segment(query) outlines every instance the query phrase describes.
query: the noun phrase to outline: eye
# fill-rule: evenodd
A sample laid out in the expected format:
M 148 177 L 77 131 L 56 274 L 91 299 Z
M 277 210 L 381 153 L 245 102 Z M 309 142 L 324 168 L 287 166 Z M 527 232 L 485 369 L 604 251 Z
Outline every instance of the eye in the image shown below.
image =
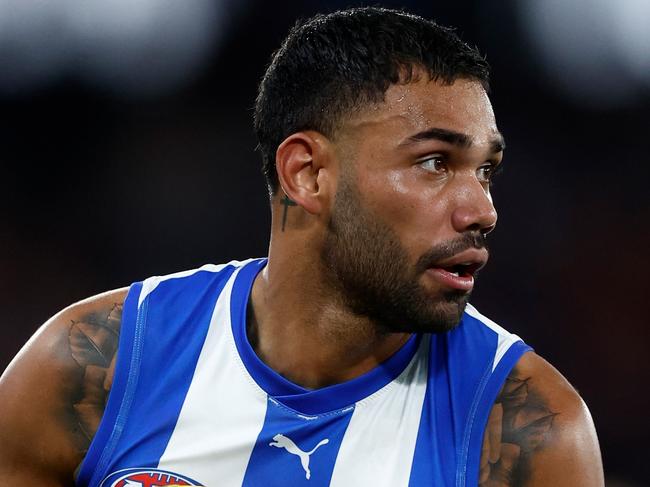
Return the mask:
M 501 172 L 502 168 L 501 164 L 491 162 L 480 166 L 477 170 L 477 176 L 480 182 L 485 183 L 491 183 L 494 176 Z
M 418 162 L 421 167 L 426 170 L 432 173 L 443 173 L 447 170 L 447 166 L 442 156 L 440 155 L 433 155 L 420 159 Z

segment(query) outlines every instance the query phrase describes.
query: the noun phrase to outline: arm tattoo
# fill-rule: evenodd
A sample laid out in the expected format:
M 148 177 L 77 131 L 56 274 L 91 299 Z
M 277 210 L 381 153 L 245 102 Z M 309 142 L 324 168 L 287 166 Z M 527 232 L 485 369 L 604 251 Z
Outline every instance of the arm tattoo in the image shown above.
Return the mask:
M 491 411 L 484 436 L 479 477 L 479 487 L 512 487 L 523 486 L 530 472 L 530 460 L 535 451 L 544 444 L 553 426 L 554 417 L 559 413 L 549 410 L 544 398 L 537 394 L 530 386 L 530 378 L 518 377 L 516 368 L 507 379 Z
M 79 321 L 73 321 L 70 326 L 68 336 L 71 356 L 79 369 L 79 381 L 73 391 L 71 402 L 73 412 L 74 430 L 80 432 L 80 451 L 85 454 L 97 430 L 106 405 L 113 378 L 122 312 L 122 304 L 114 304 L 113 307 L 102 312 L 88 314 Z

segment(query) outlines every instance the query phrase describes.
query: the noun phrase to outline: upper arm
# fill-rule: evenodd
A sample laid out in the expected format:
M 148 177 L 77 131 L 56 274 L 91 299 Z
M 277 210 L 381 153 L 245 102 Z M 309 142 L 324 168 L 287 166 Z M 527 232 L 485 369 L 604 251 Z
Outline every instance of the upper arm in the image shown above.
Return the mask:
M 75 471 L 83 459 L 101 419 L 112 380 L 121 321 L 121 310 L 128 289 L 120 289 L 77 303 L 53 317 L 25 345 L 0 378 L 0 477 L 9 484 L 21 481 L 30 485 L 47 486 L 73 485 Z
M 546 486 L 588 487 L 604 485 L 602 462 L 597 438 L 593 422 L 586 405 L 575 390 L 558 371 L 533 352 L 524 355 L 509 375 L 490 413 L 484 436 L 479 485 L 483 487 Z

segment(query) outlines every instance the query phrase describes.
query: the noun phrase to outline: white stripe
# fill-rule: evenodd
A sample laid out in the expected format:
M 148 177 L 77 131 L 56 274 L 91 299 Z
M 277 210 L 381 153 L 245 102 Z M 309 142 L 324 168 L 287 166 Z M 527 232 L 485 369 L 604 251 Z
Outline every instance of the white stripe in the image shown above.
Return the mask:
M 429 336 L 425 335 L 416 356 L 398 378 L 381 390 L 358 403 L 345 433 L 338 455 L 331 482 L 329 487 L 371 486 L 376 487 L 391 487 L 408 485 L 427 385 L 429 346 L 430 341 Z
M 191 385 L 179 416 L 177 425 L 157 468 L 182 473 L 207 486 L 240 487 L 242 483 L 249 459 L 264 422 L 267 404 L 267 396 L 260 388 L 253 385 L 239 358 L 232 335 L 230 308 L 233 282 L 241 269 L 238 269 L 229 280 L 218 299 L 205 343 L 200 355 Z
M 465 310 L 468 314 L 481 322 L 496 333 L 498 337 L 497 349 L 493 361 L 492 371 L 494 371 L 502 358 L 511 346 L 516 342 L 521 340 L 520 337 L 509 332 L 476 310 L 472 305 L 468 304 Z
M 139 308 L 145 298 L 155 290 L 160 283 L 170 279 L 181 278 L 190 276 L 200 271 L 218 272 L 230 265 L 237 267 L 245 264 L 250 261 L 250 259 L 242 262 L 236 261 L 232 261 L 228 263 L 219 265 L 207 264 L 199 268 L 179 272 L 163 276 L 154 276 L 144 280 L 138 303 Z

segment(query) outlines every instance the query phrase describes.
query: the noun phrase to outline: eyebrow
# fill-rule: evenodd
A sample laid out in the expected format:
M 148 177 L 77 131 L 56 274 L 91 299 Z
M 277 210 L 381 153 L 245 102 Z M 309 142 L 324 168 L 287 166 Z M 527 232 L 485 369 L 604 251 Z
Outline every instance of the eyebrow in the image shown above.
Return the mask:
M 438 140 L 444 142 L 463 148 L 468 148 L 472 146 L 473 142 L 471 138 L 467 134 L 440 128 L 431 128 L 410 136 L 401 143 L 402 146 L 428 140 Z M 493 153 L 502 152 L 505 148 L 505 141 L 502 135 L 499 134 L 489 142 L 490 148 Z

